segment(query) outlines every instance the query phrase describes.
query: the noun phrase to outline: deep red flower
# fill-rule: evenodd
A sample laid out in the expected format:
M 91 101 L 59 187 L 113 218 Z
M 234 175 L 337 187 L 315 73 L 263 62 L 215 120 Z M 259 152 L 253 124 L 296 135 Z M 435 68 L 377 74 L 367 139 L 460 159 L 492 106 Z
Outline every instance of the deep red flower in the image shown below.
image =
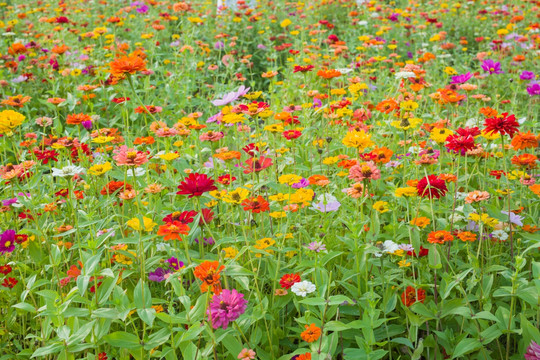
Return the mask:
M 311 71 L 316 66 L 312 65 L 301 66 L 298 65 L 294 67 L 293 72 L 293 73 L 300 72 L 307 72 Z
M 407 252 L 407 255 L 417 257 L 423 257 L 428 255 L 429 251 L 429 249 L 425 248 L 422 245 L 420 248 L 419 254 L 416 254 L 416 252 L 414 250 L 410 251 Z
M 42 161 L 42 164 L 46 165 L 51 160 L 55 162 L 59 160 L 56 157 L 60 154 L 53 150 L 45 150 L 41 151 L 37 148 L 33 150 L 33 151 L 37 159 Z
M 242 150 L 246 152 L 250 157 L 254 157 L 260 150 L 259 149 L 254 143 L 251 143 L 242 148 Z
M 500 179 L 503 174 L 504 176 L 505 172 L 502 170 L 492 170 L 491 172 L 490 170 L 490 175 L 495 177 L 496 179 Z
M 192 211 L 174 212 L 168 215 L 162 220 L 167 223 L 177 221 L 183 224 L 189 224 L 193 222 L 194 221 L 194 217 L 197 215 L 197 211 L 191 210 Z
M 471 150 L 475 148 L 475 141 L 473 136 L 469 135 L 463 135 L 455 134 L 447 137 L 445 146 L 448 150 L 461 155 L 464 156 L 468 150 Z
M 468 127 L 464 127 L 466 128 L 458 128 L 456 131 L 459 135 L 464 136 L 469 136 L 475 137 L 481 134 L 481 132 L 479 128 L 478 127 L 474 127 L 470 128 Z
M 430 175 L 423 178 L 418 182 L 417 187 L 417 191 L 418 195 L 422 197 L 435 198 L 439 198 L 445 196 L 448 190 L 446 186 L 445 181 L 441 179 L 435 175 Z
M 201 216 L 199 221 L 199 225 L 204 225 L 204 223 L 208 224 L 212 221 L 214 217 L 214 213 L 211 209 L 207 208 L 205 208 L 201 210 Z
M 286 289 L 290 289 L 294 284 L 301 281 L 301 278 L 299 274 L 291 273 L 292 274 L 287 274 L 283 275 L 279 282 L 282 288 Z
M 498 116 L 486 119 L 484 123 L 485 128 L 485 132 L 488 134 L 498 133 L 503 136 L 507 134 L 512 138 L 515 133 L 518 132 L 519 124 L 516 120 L 514 115 L 508 115 L 508 113 L 504 113 Z
M 10 277 L 9 278 L 5 278 L 2 284 L 0 284 L 4 287 L 6 287 L 12 289 L 18 282 L 19 281 L 14 278 Z
M 0 268 L 0 273 L 4 275 L 11 273 L 12 269 L 13 268 L 9 265 L 1 265 Z
M 425 299 L 425 291 L 421 289 L 416 289 L 412 286 L 408 286 L 401 296 L 402 303 L 406 306 L 409 307 L 415 303 L 418 302 L 423 303 Z
M 269 210 L 269 204 L 263 197 L 259 195 L 260 196 L 250 198 L 243 201 L 242 204 L 244 206 L 244 210 L 247 211 L 251 210 L 252 213 L 259 213 L 264 212 Z
M 195 196 L 201 196 L 203 193 L 215 190 L 218 188 L 214 185 L 214 180 L 205 174 L 196 173 L 192 173 L 179 184 L 178 189 L 181 189 L 175 194 L 179 195 L 189 195 L 189 199 Z

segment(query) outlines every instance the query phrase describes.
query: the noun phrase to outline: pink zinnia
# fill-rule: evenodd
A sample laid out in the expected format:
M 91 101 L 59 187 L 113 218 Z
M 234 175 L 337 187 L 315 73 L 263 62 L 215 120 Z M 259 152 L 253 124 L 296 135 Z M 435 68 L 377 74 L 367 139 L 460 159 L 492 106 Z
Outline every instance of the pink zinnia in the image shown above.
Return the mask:
M 179 134 L 179 131 L 175 128 L 163 127 L 165 128 L 159 128 L 155 133 L 157 137 L 171 137 L 175 136 Z
M 536 360 L 540 359 L 540 345 L 533 341 L 532 340 L 530 344 L 528 347 L 524 356 L 526 360 Z
M 148 160 L 146 153 L 130 148 L 124 145 L 123 145 L 113 151 L 117 155 L 113 157 L 113 158 L 119 166 L 123 165 L 128 166 L 139 166 L 149 161 Z
M 376 180 L 381 177 L 380 170 L 378 169 L 373 161 L 368 161 L 370 162 L 366 162 L 356 165 L 352 166 L 349 170 L 349 178 L 358 182 L 360 182 L 366 179 L 369 180 Z
M 214 329 L 221 327 L 227 330 L 228 325 L 240 317 L 245 312 L 247 304 L 243 294 L 239 293 L 234 289 L 232 290 L 225 289 L 218 295 L 214 295 L 207 311 L 207 313 Z
M 239 354 L 237 358 L 241 360 L 254 360 L 256 357 L 256 352 L 251 349 L 244 348 Z

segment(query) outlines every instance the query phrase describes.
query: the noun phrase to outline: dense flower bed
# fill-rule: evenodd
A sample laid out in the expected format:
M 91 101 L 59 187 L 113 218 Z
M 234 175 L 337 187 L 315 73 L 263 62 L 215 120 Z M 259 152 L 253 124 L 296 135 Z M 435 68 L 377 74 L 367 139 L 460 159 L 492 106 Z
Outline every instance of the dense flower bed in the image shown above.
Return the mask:
M 0 4 L 0 276 L 0 360 L 9 359 L 310 359 L 540 359 L 540 182 L 538 178 L 540 39 L 539 1 L 327 1 L 307 2 L 261 1 L 220 8 L 208 1 L 9 1 Z

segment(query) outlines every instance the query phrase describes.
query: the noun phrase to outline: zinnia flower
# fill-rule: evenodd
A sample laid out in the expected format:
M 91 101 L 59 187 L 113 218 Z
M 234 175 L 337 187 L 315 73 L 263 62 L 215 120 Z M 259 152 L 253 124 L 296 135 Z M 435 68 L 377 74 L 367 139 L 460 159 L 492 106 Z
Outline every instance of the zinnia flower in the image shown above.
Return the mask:
M 141 57 L 134 55 L 129 56 L 124 56 L 116 59 L 109 64 L 110 68 L 110 73 L 114 76 L 119 77 L 123 77 L 127 74 L 134 74 L 146 70 L 146 62 Z
M 294 284 L 301 281 L 301 279 L 300 275 L 295 273 L 290 273 L 292 274 L 287 274 L 283 275 L 279 282 L 282 288 L 286 289 L 290 289 Z
M 426 197 L 431 198 L 429 199 L 444 197 L 448 190 L 444 181 L 435 175 L 430 175 L 423 178 L 418 182 L 417 187 L 417 192 L 419 196 Z
M 305 297 L 309 294 L 314 292 L 316 290 L 316 286 L 312 283 L 311 282 L 306 280 L 306 281 L 297 282 L 292 285 L 291 290 L 294 293 L 298 296 Z
M 409 307 L 418 301 L 419 302 L 423 303 L 425 299 L 425 291 L 421 289 L 416 289 L 412 286 L 408 286 L 401 296 L 402 303 L 406 306 Z
M 491 118 L 487 118 L 484 123 L 485 128 L 485 132 L 487 135 L 497 133 L 503 135 L 508 134 L 512 138 L 515 133 L 518 132 L 519 124 L 516 120 L 514 115 L 508 115 L 508 113 L 503 113 L 503 114 Z
M 207 311 L 208 316 L 213 328 L 216 329 L 220 327 L 227 329 L 228 325 L 240 317 L 245 312 L 247 304 L 247 300 L 244 299 L 244 295 L 238 292 L 234 289 L 231 290 L 225 289 L 219 294 L 214 295 Z
M 531 340 L 531 342 L 526 351 L 525 356 L 524 354 L 525 360 L 539 360 L 540 358 L 540 346 L 536 342 Z
M 321 335 L 322 332 L 320 328 L 318 327 L 313 323 L 308 326 L 309 325 L 305 325 L 306 330 L 301 333 L 301 338 L 305 341 L 309 343 L 311 343 L 317 341 Z
M 180 183 L 179 187 L 177 188 L 181 190 L 175 194 L 182 195 L 189 195 L 189 199 L 195 196 L 201 196 L 203 193 L 215 190 L 218 188 L 214 185 L 214 180 L 205 174 L 196 173 L 192 173 Z
M 214 293 L 218 294 L 221 292 L 220 273 L 225 267 L 223 265 L 219 266 L 219 262 L 215 261 L 206 261 L 201 264 L 195 268 L 194 272 L 194 276 L 202 281 L 201 290 L 202 292 L 206 292 L 210 286 L 214 292 Z
M 15 248 L 15 234 L 16 234 L 15 230 L 5 230 L 0 236 L 0 253 L 4 254 L 13 252 Z

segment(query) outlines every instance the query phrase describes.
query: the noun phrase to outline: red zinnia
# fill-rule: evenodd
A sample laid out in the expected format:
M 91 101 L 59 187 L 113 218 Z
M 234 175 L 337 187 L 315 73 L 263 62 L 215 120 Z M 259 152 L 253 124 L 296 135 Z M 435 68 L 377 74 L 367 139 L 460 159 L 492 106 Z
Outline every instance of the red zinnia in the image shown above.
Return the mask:
M 211 209 L 207 208 L 205 208 L 201 210 L 201 216 L 199 221 L 199 225 L 209 224 L 214 218 L 214 213 Z
M 4 287 L 6 287 L 12 289 L 18 282 L 19 281 L 14 278 L 10 277 L 9 278 L 5 278 L 2 284 L 0 284 Z
M 1 265 L 0 268 L 0 273 L 4 275 L 8 275 L 12 271 L 12 267 L 9 265 Z
M 189 195 L 189 199 L 195 196 L 201 196 L 203 193 L 215 190 L 218 188 L 214 185 L 214 180 L 205 174 L 192 173 L 182 181 L 178 187 L 181 190 L 176 193 L 179 195 Z
M 446 139 L 447 143 L 445 146 L 448 150 L 455 152 L 453 153 L 458 153 L 464 156 L 468 150 L 471 150 L 475 148 L 475 144 L 473 136 L 469 135 L 464 136 L 455 134 L 457 135 L 451 135 Z
M 245 211 L 251 210 L 253 214 L 254 213 L 257 213 L 264 212 L 269 210 L 269 204 L 262 196 L 258 196 L 248 199 L 244 200 L 242 203 L 243 206 Z
M 446 186 L 445 181 L 441 179 L 435 175 L 430 175 L 423 178 L 418 182 L 417 187 L 417 191 L 418 195 L 422 197 L 437 198 L 437 199 L 444 196 L 448 190 Z
M 283 134 L 284 137 L 289 140 L 295 139 L 301 136 L 303 134 L 299 131 L 295 130 L 286 130 L 288 131 L 284 131 Z
M 259 172 L 273 165 L 272 159 L 262 156 L 259 158 L 253 158 L 253 157 L 249 159 L 244 163 L 247 165 L 240 166 L 245 169 L 244 172 L 245 174 L 249 174 L 253 172 Z
M 237 179 L 237 178 L 228 174 L 220 176 L 219 176 L 217 181 L 221 184 L 224 185 L 229 185 Z
M 183 224 L 188 224 L 193 222 L 194 221 L 194 217 L 197 215 L 197 211 L 193 210 L 190 211 L 176 212 L 171 213 L 164 218 L 163 217 L 163 221 L 169 223 L 167 222 L 172 222 L 177 221 Z
M 301 281 L 301 278 L 299 274 L 291 273 L 293 274 L 286 274 L 281 278 L 279 284 L 280 282 L 281 287 L 285 289 L 289 289 L 296 283 Z
M 409 307 L 418 301 L 419 302 L 423 303 L 425 299 L 425 291 L 421 289 L 416 289 L 412 286 L 408 286 L 401 296 L 402 303 L 406 306 Z
M 293 73 L 300 72 L 306 72 L 310 71 L 316 66 L 312 65 L 301 66 L 298 65 L 294 67 L 293 72 Z
M 498 116 L 486 119 L 484 123 L 485 128 L 485 132 L 488 134 L 498 133 L 502 135 L 508 134 L 512 138 L 515 133 L 518 132 L 519 124 L 516 120 L 514 115 L 508 115 L 508 113 L 504 113 Z

